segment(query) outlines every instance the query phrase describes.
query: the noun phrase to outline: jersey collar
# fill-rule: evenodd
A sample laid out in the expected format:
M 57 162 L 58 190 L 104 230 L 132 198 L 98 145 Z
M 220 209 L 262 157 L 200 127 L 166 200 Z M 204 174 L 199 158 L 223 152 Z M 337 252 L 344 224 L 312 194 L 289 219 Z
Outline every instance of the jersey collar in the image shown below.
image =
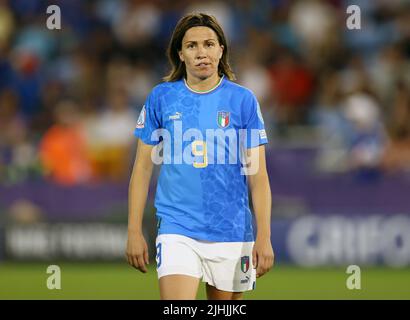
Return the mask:
M 198 91 L 191 88 L 187 83 L 185 78 L 183 78 L 184 84 L 186 88 L 192 92 L 199 94 L 204 94 L 209 93 L 217 89 L 221 84 L 225 76 L 226 75 L 222 75 L 222 76 L 218 83 L 212 88 L 206 91 Z

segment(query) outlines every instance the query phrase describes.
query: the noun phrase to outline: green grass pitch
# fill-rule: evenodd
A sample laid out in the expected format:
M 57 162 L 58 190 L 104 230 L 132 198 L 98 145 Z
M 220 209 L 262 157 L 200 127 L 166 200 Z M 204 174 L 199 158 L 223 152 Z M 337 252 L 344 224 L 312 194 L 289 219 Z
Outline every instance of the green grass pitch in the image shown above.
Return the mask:
M 143 274 L 124 263 L 71 263 L 66 262 L 56 263 L 61 269 L 61 290 L 49 290 L 46 285 L 47 279 L 50 275 L 45 272 L 50 263 L 8 263 L 0 263 L 0 299 L 127 299 L 159 299 L 158 283 L 154 265 L 147 274 Z M 410 268 L 400 269 L 394 269 L 378 267 L 361 267 L 361 290 L 349 290 L 346 286 L 347 277 L 346 268 L 303 268 L 285 265 L 277 265 L 267 274 L 257 280 L 255 291 L 245 293 L 244 300 L 259 299 L 268 300 L 285 299 L 410 299 Z M 201 283 L 198 293 L 197 299 L 205 299 L 205 285 Z

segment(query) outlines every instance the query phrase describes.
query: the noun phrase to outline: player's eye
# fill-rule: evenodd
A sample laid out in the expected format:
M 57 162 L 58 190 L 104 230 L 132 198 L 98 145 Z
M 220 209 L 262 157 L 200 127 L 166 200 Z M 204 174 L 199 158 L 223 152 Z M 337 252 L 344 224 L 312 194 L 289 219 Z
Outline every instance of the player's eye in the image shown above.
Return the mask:
M 193 48 L 194 46 L 194 44 L 190 43 L 192 44 L 188 44 L 187 47 L 188 48 Z
M 214 45 L 214 43 L 212 42 L 210 42 L 208 43 L 207 44 L 208 47 L 213 47 Z

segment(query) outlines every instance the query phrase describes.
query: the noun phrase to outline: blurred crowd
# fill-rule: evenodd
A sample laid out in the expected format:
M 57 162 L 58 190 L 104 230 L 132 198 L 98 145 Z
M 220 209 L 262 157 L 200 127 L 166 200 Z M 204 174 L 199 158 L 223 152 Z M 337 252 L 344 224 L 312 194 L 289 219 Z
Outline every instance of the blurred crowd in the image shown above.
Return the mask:
M 344 172 L 354 170 L 388 173 L 410 171 L 410 2 L 403 0 L 363 0 L 351 2 L 346 0 L 259 0 L 199 1 L 177 0 L 86 0 L 0 0 L 0 182 L 5 185 L 46 178 L 63 185 L 125 181 L 129 178 L 135 147 L 133 132 L 138 114 L 148 93 L 169 70 L 165 53 L 172 30 L 181 16 L 187 12 L 202 11 L 216 16 L 224 29 L 231 47 L 231 62 L 239 83 L 253 90 L 260 102 L 267 130 L 272 140 L 289 141 L 298 127 L 313 132 L 312 141 L 319 148 L 317 165 L 320 170 L 328 172 Z M 47 10 L 48 5 L 59 5 L 62 15 L 61 30 L 50 30 L 46 28 Z M 352 2 L 361 8 L 361 30 L 348 30 L 346 9 Z

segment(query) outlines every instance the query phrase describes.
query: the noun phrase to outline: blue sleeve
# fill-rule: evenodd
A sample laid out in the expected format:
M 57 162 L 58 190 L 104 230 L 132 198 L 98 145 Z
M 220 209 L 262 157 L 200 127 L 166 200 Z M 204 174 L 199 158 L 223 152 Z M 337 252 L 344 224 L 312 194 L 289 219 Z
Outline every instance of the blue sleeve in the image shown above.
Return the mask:
M 256 147 L 260 145 L 268 143 L 267 135 L 265 130 L 263 117 L 261 112 L 259 103 L 252 92 L 245 100 L 245 107 L 247 111 L 246 119 L 248 119 L 244 127 L 246 130 L 246 148 L 251 148 Z
M 153 90 L 147 98 L 140 112 L 136 125 L 134 132 L 134 135 L 142 140 L 146 144 L 155 145 L 160 142 L 159 131 L 161 129 L 161 125 L 159 109 L 158 100 Z

